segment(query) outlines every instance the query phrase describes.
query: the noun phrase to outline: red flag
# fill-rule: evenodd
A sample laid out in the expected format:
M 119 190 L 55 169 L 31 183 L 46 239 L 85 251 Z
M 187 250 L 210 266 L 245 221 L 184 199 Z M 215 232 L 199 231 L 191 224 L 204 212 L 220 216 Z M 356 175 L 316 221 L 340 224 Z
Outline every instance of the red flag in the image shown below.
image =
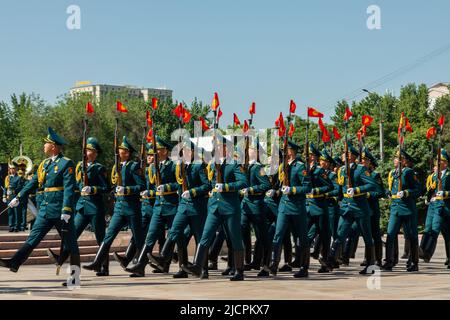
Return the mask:
M 278 128 L 278 133 L 280 137 L 284 135 L 286 130 L 286 129 L 282 112 L 280 112 L 280 114 L 278 118 L 275 123 L 275 124 Z
M 153 136 L 152 129 L 150 129 L 147 134 L 146 139 L 148 143 L 152 142 Z
M 199 117 L 200 122 L 201 120 L 202 130 L 205 131 L 210 129 L 207 123 L 206 124 L 206 120 L 202 117 Z
M 363 135 L 365 137 L 367 132 L 366 129 L 367 128 L 364 124 L 361 129 L 360 129 L 362 133 L 362 137 Z
M 413 132 L 413 128 L 411 126 L 408 118 L 405 118 L 405 130 L 411 133 Z
M 214 96 L 211 106 L 211 107 L 213 111 L 216 111 L 220 104 L 217 92 L 216 93 L 215 91 Z
M 152 106 L 153 110 L 156 110 L 158 106 L 158 99 L 156 98 L 152 98 Z
M 347 106 L 346 108 L 344 117 L 344 121 L 348 121 L 352 116 L 353 114 L 349 108 Z
M 292 122 L 290 125 L 288 134 L 290 138 L 291 136 L 291 139 L 295 131 L 295 128 Z
M 190 119 L 191 119 L 191 115 L 187 109 L 184 109 L 183 112 L 183 122 L 186 123 L 184 124 L 189 123 Z
M 292 99 L 290 102 L 290 113 L 295 113 L 296 109 L 296 105 L 294 101 Z
M 248 120 L 244 120 L 244 123 L 243 130 L 245 134 L 249 129 L 249 125 L 247 121 Z
M 404 116 L 404 112 L 402 112 L 401 115 L 399 124 L 398 129 L 398 139 L 400 139 L 401 135 L 401 131 L 404 126 L 405 123 L 404 118 L 405 118 Z M 402 141 L 399 142 L 402 143 Z
M 427 130 L 426 135 L 427 140 L 431 140 L 430 139 L 435 137 L 437 133 L 437 131 L 435 127 L 432 127 Z
M 256 106 L 255 102 L 253 102 L 249 110 L 249 112 L 251 115 L 256 113 Z
M 363 115 L 362 118 L 362 124 L 365 126 L 370 126 L 374 119 L 369 115 Z
M 341 137 L 341 136 L 338 131 L 336 127 L 333 127 L 333 132 L 334 138 L 336 141 L 342 138 Z
M 153 126 L 152 125 L 152 120 L 150 116 L 150 113 L 147 109 L 146 114 L 146 120 L 149 127 Z
M 444 115 L 441 115 L 439 119 L 438 123 L 441 128 L 443 127 L 445 120 L 445 119 Z
M 319 118 L 318 123 L 320 129 L 322 133 L 322 141 L 325 142 L 329 142 L 330 140 L 330 135 L 328 131 L 323 123 L 322 118 Z
M 180 103 L 173 111 L 173 112 L 177 117 L 178 118 L 182 117 L 184 114 L 184 109 L 182 103 Z
M 217 120 L 218 122 L 220 118 L 223 114 L 220 108 L 219 107 L 217 116 Z
M 278 118 L 276 119 L 275 124 L 276 127 L 279 127 L 281 122 L 281 119 L 283 119 L 283 116 L 281 111 L 280 114 Z
M 118 100 L 116 104 L 117 106 L 117 111 L 123 113 L 127 113 L 128 111 L 128 109 L 119 101 Z
M 361 129 L 357 131 L 357 137 L 358 141 L 361 141 L 362 134 Z
M 319 118 L 318 123 L 320 129 L 323 133 L 323 131 L 325 128 L 324 124 L 323 123 L 322 118 Z
M 239 126 L 241 124 L 239 119 L 238 117 L 234 112 L 233 114 L 233 121 L 235 126 Z
M 89 100 L 89 102 L 87 102 L 86 107 L 86 113 L 90 115 L 90 114 L 94 113 L 94 109 L 92 104 Z
M 322 118 L 324 115 L 315 109 L 311 107 L 308 107 L 308 117 L 315 117 Z

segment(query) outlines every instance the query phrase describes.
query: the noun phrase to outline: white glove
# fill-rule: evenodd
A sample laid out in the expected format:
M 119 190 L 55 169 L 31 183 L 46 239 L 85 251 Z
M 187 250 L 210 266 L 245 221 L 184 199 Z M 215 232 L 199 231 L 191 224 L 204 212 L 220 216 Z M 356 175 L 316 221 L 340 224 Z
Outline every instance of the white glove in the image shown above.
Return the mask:
M 12 191 L 8 189 L 6 193 L 8 196 L 12 194 Z
M 283 186 L 282 189 L 282 193 L 286 195 L 288 195 L 290 193 L 291 189 L 291 187 L 287 186 Z
M 243 196 L 248 196 L 249 194 L 248 188 L 243 189 L 241 191 Z
M 13 198 L 9 204 L 9 207 L 13 208 L 18 206 L 19 204 L 20 203 L 18 198 L 14 198 L 14 200 Z
M 222 183 L 218 183 L 215 185 L 215 189 L 218 191 L 216 192 L 222 192 L 223 190 L 224 184 Z
M 355 193 L 355 192 L 354 188 L 351 188 L 347 189 L 347 194 L 351 197 L 353 197 Z
M 3 203 L 7 203 L 7 199 L 5 198 L 3 198 Z
M 443 191 L 438 191 L 436 194 L 437 197 L 443 197 L 444 193 Z
M 140 192 L 140 196 L 144 197 L 147 196 L 148 196 L 149 192 L 150 191 L 147 190 Z
M 63 220 L 67 223 L 68 223 L 71 217 L 71 215 L 67 214 L 63 214 L 65 213 L 61 214 L 61 220 Z
M 125 187 L 121 186 L 117 186 L 116 189 L 116 193 L 120 195 L 123 195 L 125 192 Z
M 430 202 L 432 202 L 436 201 L 436 198 L 434 197 L 433 196 L 430 200 Z
M 183 199 L 190 199 L 191 197 L 191 196 L 189 191 L 184 191 L 181 196 Z
M 271 189 L 266 192 L 266 196 L 270 197 L 271 199 L 275 194 L 275 190 L 273 189 Z
M 404 196 L 404 191 L 400 191 L 398 192 L 397 193 L 397 197 L 399 198 L 403 198 Z
M 92 188 L 90 186 L 86 186 L 82 188 L 81 192 L 86 194 L 90 194 L 92 192 Z
M 156 191 L 159 192 L 163 192 L 164 190 L 164 185 L 161 185 L 157 186 L 157 187 Z

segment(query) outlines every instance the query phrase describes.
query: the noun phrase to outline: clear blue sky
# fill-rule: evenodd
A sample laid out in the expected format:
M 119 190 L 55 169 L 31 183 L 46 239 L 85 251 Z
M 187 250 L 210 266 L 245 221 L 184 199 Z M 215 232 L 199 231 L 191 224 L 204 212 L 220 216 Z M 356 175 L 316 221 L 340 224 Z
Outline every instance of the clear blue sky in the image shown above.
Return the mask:
M 253 100 L 258 107 L 255 122 L 256 127 L 272 126 L 278 112 L 287 110 L 291 98 L 295 99 L 300 111 L 307 105 L 313 105 L 328 116 L 332 114 L 334 102 L 360 87 L 405 65 L 450 42 L 450 0 L 420 1 L 413 0 L 283 1 L 248 0 L 244 1 L 180 1 L 152 1 L 61 0 L 29 1 L 3 1 L 0 5 L 0 100 L 8 100 L 11 93 L 36 92 L 49 102 L 54 102 L 57 96 L 66 92 L 78 80 L 89 80 L 95 83 L 124 84 L 154 87 L 165 86 L 174 90 L 174 99 L 191 102 L 195 96 L 209 104 L 214 91 L 218 91 L 227 123 L 231 122 L 233 111 L 243 118 Z M 375 89 L 380 94 L 392 89 L 398 95 L 400 86 L 409 82 L 422 82 L 428 85 L 443 81 L 450 82 L 450 51 Z M 369 31 L 366 26 L 367 8 L 371 3 L 381 7 L 382 30 Z M 81 30 L 71 31 L 66 28 L 67 6 L 77 4 L 81 9 Z

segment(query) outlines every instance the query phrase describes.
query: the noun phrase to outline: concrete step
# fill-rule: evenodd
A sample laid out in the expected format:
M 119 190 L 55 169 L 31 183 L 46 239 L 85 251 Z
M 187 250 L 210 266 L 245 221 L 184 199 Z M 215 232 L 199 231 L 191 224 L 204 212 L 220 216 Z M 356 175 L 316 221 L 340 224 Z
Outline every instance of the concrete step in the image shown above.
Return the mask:
M 29 233 L 22 232 L 20 233 L 8 233 L 0 234 L 0 243 L 9 242 L 23 242 L 28 238 L 29 234 Z M 57 233 L 48 233 L 44 238 L 43 240 L 60 240 L 59 234 Z

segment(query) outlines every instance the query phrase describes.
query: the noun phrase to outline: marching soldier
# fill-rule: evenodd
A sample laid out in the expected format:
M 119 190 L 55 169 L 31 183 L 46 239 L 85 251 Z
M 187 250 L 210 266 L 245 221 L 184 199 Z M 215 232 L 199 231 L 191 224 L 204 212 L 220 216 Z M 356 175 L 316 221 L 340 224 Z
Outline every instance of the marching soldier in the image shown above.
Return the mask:
M 437 185 L 438 185 L 437 172 L 432 175 L 432 180 L 431 184 L 436 188 L 433 188 L 435 193 L 431 199 L 430 208 L 428 214 L 431 214 L 432 220 L 431 225 L 431 229 L 426 237 L 426 240 L 423 245 L 423 259 L 427 262 L 429 262 L 435 250 L 439 234 L 442 231 L 444 238 L 446 249 L 446 255 L 448 260 L 448 250 L 447 248 L 450 244 L 448 239 L 448 235 L 450 231 L 450 199 L 449 195 L 450 191 L 450 174 L 448 171 L 448 162 L 450 158 L 445 149 L 441 149 L 441 156 L 440 171 L 441 178 L 442 190 L 438 190 Z
M 376 190 L 367 192 L 367 196 L 371 213 L 371 231 L 375 249 L 375 254 L 376 264 L 381 267 L 382 259 L 382 243 L 380 225 L 380 221 L 381 213 L 379 203 L 379 199 L 384 198 L 385 192 L 380 174 L 375 170 L 378 165 L 376 158 L 371 154 L 369 150 L 365 147 L 362 154 L 362 163 L 367 169 L 371 173 L 372 177 L 376 183 Z M 365 260 L 361 265 L 364 266 L 366 262 Z M 358 234 L 359 237 L 359 231 Z
M 326 199 L 326 194 L 334 189 L 332 181 L 328 177 L 324 168 L 317 164 L 317 159 L 324 159 L 313 143 L 310 143 L 310 159 L 310 172 L 312 189 L 311 193 L 307 194 L 307 210 L 309 219 L 308 230 L 314 225 L 319 237 L 319 241 L 317 242 L 321 244 L 322 257 L 328 257 L 331 238 L 329 222 L 328 203 Z M 330 272 L 326 266 L 322 266 L 318 271 L 320 273 Z M 309 237 L 309 244 L 311 244 L 316 234 L 311 234 Z
M 191 142 L 186 142 L 183 151 L 183 156 L 185 163 L 177 163 L 176 168 L 178 182 L 182 187 L 185 183 L 186 190 L 181 193 L 181 199 L 172 226 L 169 231 L 167 239 L 161 251 L 160 257 L 156 257 L 150 254 L 150 260 L 158 266 L 163 271 L 167 271 L 172 257 L 175 244 L 177 245 L 180 271 L 172 276 L 175 278 L 187 278 L 188 274 L 182 268 L 187 265 L 188 259 L 187 245 L 185 233 L 187 226 L 191 231 L 198 247 L 201 238 L 206 217 L 208 198 L 208 193 L 212 189 L 207 176 L 206 165 L 203 161 L 194 162 L 194 157 L 195 145 Z M 201 278 L 208 278 L 207 267 L 205 264 Z M 185 176 L 180 176 L 181 170 L 181 165 L 185 165 Z
M 29 236 L 24 244 L 15 254 L 11 259 L 0 259 L 0 265 L 10 269 L 10 271 L 17 272 L 19 268 L 27 259 L 33 250 L 54 226 L 61 235 L 61 228 L 67 229 L 67 235 L 63 238 L 67 249 L 69 250 L 71 266 L 80 266 L 80 260 L 79 251 L 76 239 L 73 216 L 74 210 L 74 188 L 76 183 L 74 173 L 75 170 L 73 161 L 63 156 L 62 151 L 62 146 L 66 144 L 65 140 L 57 135 L 57 134 L 52 128 L 48 128 L 48 134 L 44 141 L 44 153 L 50 157 L 41 162 L 37 171 L 33 177 L 24 187 L 10 203 L 11 207 L 17 207 L 23 200 L 28 195 L 34 190 L 39 187 L 43 188 L 42 202 L 40 204 L 38 216 Z M 77 272 L 71 280 L 76 283 Z
M 139 196 L 141 191 L 146 187 L 141 175 L 139 162 L 131 161 L 132 153 L 136 151 L 125 136 L 123 136 L 122 143 L 118 146 L 119 152 L 121 171 L 121 175 L 122 185 L 117 185 L 119 180 L 114 166 L 112 170 L 111 181 L 113 185 L 116 185 L 115 190 L 115 198 L 114 211 L 108 228 L 105 236 L 92 263 L 83 266 L 84 269 L 98 272 L 102 272 L 102 268 L 109 255 L 109 250 L 113 242 L 117 235 L 126 224 L 130 226 L 133 236 L 133 241 L 138 249 L 142 246 L 143 240 L 141 216 Z
M 356 159 L 360 154 L 349 142 L 348 147 L 348 165 L 350 173 L 344 165 L 338 172 L 338 182 L 343 188 L 343 193 L 344 197 L 341 205 L 340 214 L 340 218 L 336 238 L 331 246 L 330 255 L 326 263 L 322 258 L 320 261 L 322 265 L 326 265 L 331 270 L 335 267 L 340 249 L 348 235 L 354 222 L 358 224 L 365 242 L 365 258 L 367 262 L 367 266 L 359 274 L 367 274 L 368 267 L 374 265 L 375 253 L 371 231 L 370 222 L 370 211 L 367 199 L 367 192 L 373 191 L 376 187 L 375 182 L 368 171 L 366 167 L 355 163 Z
M 179 186 L 176 179 L 176 164 L 168 158 L 171 145 L 158 136 L 156 138 L 156 144 L 159 160 L 159 164 L 155 164 L 151 166 L 152 174 L 149 181 L 154 185 L 156 182 L 156 170 L 159 170 L 161 178 L 161 184 L 156 187 L 156 198 L 151 219 L 144 246 L 139 252 L 139 256 L 136 264 L 124 270 L 131 273 L 131 277 L 145 277 L 145 268 L 148 262 L 148 254 L 151 253 L 156 242 L 165 231 L 166 226 L 170 229 L 176 214 L 179 201 L 178 192 Z
M 21 221 L 22 210 L 23 204 L 18 205 L 20 206 L 14 207 L 10 206 L 11 201 L 14 199 L 24 186 L 25 181 L 22 177 L 18 175 L 17 170 L 19 165 L 15 162 L 9 162 L 8 165 L 9 173 L 6 177 L 4 182 L 6 193 L 4 190 L 3 197 L 3 202 L 10 207 L 8 210 L 8 218 L 9 232 L 16 232 L 21 231 L 20 221 Z
M 388 181 L 392 201 L 390 209 L 390 217 L 388 225 L 386 245 L 386 261 L 382 268 L 391 271 L 395 263 L 395 242 L 400 228 L 403 223 L 404 231 L 408 234 L 411 250 L 411 263 L 407 268 L 408 272 L 418 271 L 418 235 L 417 226 L 418 214 L 416 206 L 416 199 L 419 195 L 420 189 L 415 172 L 412 168 L 414 160 L 410 155 L 403 150 L 401 150 L 403 170 L 400 177 L 400 166 L 399 159 L 400 153 L 397 151 L 395 163 L 399 163 L 396 169 L 390 171 Z M 400 190 L 399 185 L 400 178 L 402 184 Z
M 262 165 L 258 161 L 258 157 L 259 143 L 258 139 L 254 139 L 252 144 L 249 148 L 249 163 L 247 177 L 248 175 L 249 187 L 242 190 L 244 197 L 241 204 L 242 213 L 241 222 L 243 233 L 246 228 L 250 229 L 250 225 L 252 225 L 255 231 L 256 241 L 255 247 L 262 246 L 258 250 L 262 248 L 263 268 L 258 274 L 259 277 L 265 277 L 269 276 L 270 251 L 271 247 L 269 242 L 268 233 L 268 225 L 263 210 L 265 193 L 270 189 L 270 183 Z M 251 255 L 251 241 L 250 246 L 246 246 L 246 250 L 250 250 L 250 257 Z
M 228 150 L 227 145 L 227 139 L 224 137 L 217 136 L 217 140 L 218 148 L 223 150 L 222 159 L 215 158 L 215 163 L 208 164 L 208 179 L 214 187 L 208 202 L 208 212 L 202 236 L 194 258 L 194 264 L 191 266 L 182 266 L 185 271 L 194 275 L 200 277 L 207 260 L 208 249 L 212 242 L 218 228 L 221 223 L 224 225 L 226 232 L 233 249 L 233 257 L 235 269 L 235 275 L 229 279 L 235 281 L 244 280 L 244 252 L 240 222 L 241 218 L 241 213 L 239 195 L 239 191 L 248 187 L 248 181 L 243 167 L 234 161 L 228 162 L 231 157 L 232 150 Z
M 27 226 L 27 218 L 28 200 L 29 196 L 28 196 L 26 197 L 25 197 L 21 206 L 20 205 L 21 209 L 19 213 L 19 217 L 17 221 L 19 231 L 24 231 L 28 229 Z M 19 177 L 23 180 L 23 184 L 24 186 L 27 181 L 26 176 L 26 163 L 22 160 L 23 161 L 18 161 L 18 171 L 17 173 Z
M 84 174 L 81 161 L 77 164 L 75 172 L 79 190 L 81 190 L 80 197 L 77 202 L 76 207 L 76 213 L 74 221 L 75 226 L 76 238 L 78 239 L 89 224 L 93 227 L 98 245 L 104 241 L 106 225 L 105 218 L 105 207 L 103 199 L 103 194 L 109 191 L 110 187 L 107 181 L 107 177 L 106 168 L 97 161 L 98 154 L 103 152 L 96 138 L 90 136 L 86 142 L 86 155 L 87 161 L 86 166 L 87 172 L 87 178 L 89 185 L 85 185 L 82 177 Z M 66 247 L 61 257 L 48 248 L 47 252 L 48 254 L 55 262 L 64 261 L 69 257 L 69 252 Z M 97 272 L 97 276 L 109 276 L 109 256 L 107 256 L 103 264 L 100 272 Z
M 283 160 L 288 162 L 288 169 L 290 185 L 283 185 L 281 189 L 282 196 L 279 204 L 275 235 L 273 239 L 272 258 L 270 269 L 271 275 L 276 275 L 281 256 L 281 246 L 289 224 L 292 228 L 297 247 L 301 247 L 298 255 L 300 259 L 300 270 L 293 276 L 299 278 L 308 276 L 309 261 L 310 255 L 307 234 L 306 194 L 311 192 L 311 185 L 310 176 L 306 170 L 306 165 L 296 159 L 296 155 L 300 147 L 291 141 L 288 141 L 288 151 L 287 157 Z M 281 182 L 285 179 L 281 176 L 287 173 L 282 172 L 283 164 L 280 167 L 279 177 Z

